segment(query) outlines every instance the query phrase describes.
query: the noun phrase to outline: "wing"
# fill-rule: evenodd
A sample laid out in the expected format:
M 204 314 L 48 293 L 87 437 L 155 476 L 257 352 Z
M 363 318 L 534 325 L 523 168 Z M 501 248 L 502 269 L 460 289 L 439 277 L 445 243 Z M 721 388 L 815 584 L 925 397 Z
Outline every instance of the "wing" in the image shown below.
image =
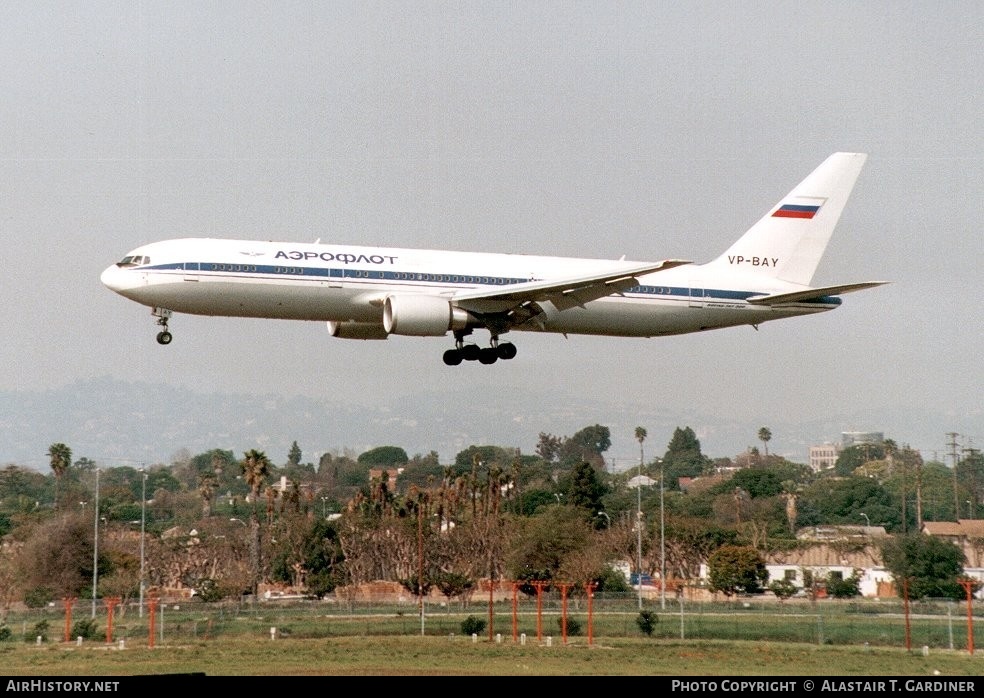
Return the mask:
M 690 263 L 684 260 L 664 260 L 657 263 L 623 268 L 585 276 L 513 284 L 492 290 L 486 289 L 466 291 L 450 297 L 454 305 L 478 314 L 504 313 L 530 303 L 549 302 L 560 310 L 583 306 L 590 301 L 622 292 L 640 284 L 637 277 Z
M 816 301 L 845 293 L 862 290 L 890 283 L 886 281 L 865 282 L 809 289 L 799 291 L 749 297 L 746 301 L 750 304 L 771 306 L 781 304 L 808 301 Z

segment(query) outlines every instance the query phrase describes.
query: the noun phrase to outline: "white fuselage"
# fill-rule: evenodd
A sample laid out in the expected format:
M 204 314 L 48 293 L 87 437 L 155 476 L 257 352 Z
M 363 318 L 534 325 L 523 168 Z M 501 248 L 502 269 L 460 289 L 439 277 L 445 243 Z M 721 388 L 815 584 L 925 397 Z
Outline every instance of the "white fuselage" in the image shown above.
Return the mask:
M 423 295 L 442 297 L 454 304 L 456 294 L 485 290 L 495 291 L 526 282 L 568 278 L 640 266 L 638 262 L 521 255 L 299 243 L 186 238 L 153 243 L 139 247 L 102 273 L 101 282 L 120 295 L 153 308 L 200 315 L 382 324 L 384 300 L 389 296 Z M 536 323 L 515 326 L 510 329 L 579 334 L 643 337 L 677 334 L 767 321 L 828 310 L 840 304 L 837 298 L 767 307 L 746 302 L 749 296 L 798 290 L 802 287 L 774 278 L 703 265 L 688 264 L 637 277 L 638 285 L 616 294 L 563 310 L 546 301 Z

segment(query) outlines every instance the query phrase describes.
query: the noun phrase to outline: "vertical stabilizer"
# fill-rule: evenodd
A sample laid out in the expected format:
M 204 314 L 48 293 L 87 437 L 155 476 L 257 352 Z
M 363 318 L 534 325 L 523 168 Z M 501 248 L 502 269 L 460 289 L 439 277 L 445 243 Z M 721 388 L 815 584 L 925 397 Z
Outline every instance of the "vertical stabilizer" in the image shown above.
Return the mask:
M 711 264 L 725 267 L 737 272 L 747 272 L 773 277 L 796 284 L 809 285 L 867 156 L 863 153 L 835 153 L 830 156 L 775 206 L 720 257 Z

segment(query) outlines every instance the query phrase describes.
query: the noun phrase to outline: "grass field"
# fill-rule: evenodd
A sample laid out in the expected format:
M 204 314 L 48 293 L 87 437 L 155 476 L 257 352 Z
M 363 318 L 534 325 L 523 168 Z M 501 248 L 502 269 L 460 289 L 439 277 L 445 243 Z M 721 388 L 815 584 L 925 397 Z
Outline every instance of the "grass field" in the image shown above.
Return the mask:
M 50 643 L 39 645 L 20 642 L 0 643 L 0 675 L 11 676 L 109 677 L 175 674 L 204 674 L 210 676 L 592 676 L 890 676 L 923 677 L 984 675 L 984 656 L 963 651 L 940 650 L 928 652 L 899 649 L 745 641 L 686 641 L 645 638 L 618 638 L 591 641 L 583 637 L 571 638 L 565 646 L 559 639 L 515 643 L 510 639 L 491 643 L 487 638 L 415 636 L 365 636 L 311 639 L 225 638 L 153 647 L 96 643 Z
M 196 674 L 248 677 L 359 675 L 386 676 L 655 676 L 677 677 L 784 676 L 894 676 L 899 677 L 984 676 L 984 650 L 970 655 L 966 619 L 957 605 L 921 604 L 908 623 L 893 603 L 765 604 L 688 604 L 661 610 L 651 636 L 644 635 L 638 625 L 637 598 L 599 601 L 589 624 L 584 607 L 571 606 L 567 617 L 581 626 L 564 638 L 560 632 L 562 612 L 554 604 L 541 614 L 529 602 L 515 615 L 508 603 L 497 606 L 490 629 L 474 637 L 465 633 L 463 620 L 489 619 L 487 604 L 430 612 L 422 618 L 413 606 L 340 607 L 336 604 L 313 603 L 244 605 L 172 604 L 141 616 L 133 609 L 116 615 L 111 641 L 107 642 L 108 614 L 100 608 L 90 639 L 65 641 L 66 620 L 89 622 L 85 603 L 69 619 L 59 606 L 13 612 L 6 618 L 7 639 L 0 642 L 0 676 L 105 677 Z

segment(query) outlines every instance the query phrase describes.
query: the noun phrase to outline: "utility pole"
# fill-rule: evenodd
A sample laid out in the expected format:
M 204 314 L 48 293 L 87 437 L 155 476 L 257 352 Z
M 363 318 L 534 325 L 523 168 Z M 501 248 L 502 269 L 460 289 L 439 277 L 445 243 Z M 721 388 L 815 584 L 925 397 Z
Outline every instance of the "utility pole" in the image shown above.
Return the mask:
M 141 525 L 140 552 L 140 572 L 139 595 L 139 617 L 143 618 L 145 581 L 145 532 L 146 510 L 146 491 L 147 473 L 141 467 L 142 481 Z
M 422 497 L 418 496 L 417 500 L 418 536 L 418 596 L 421 637 L 425 634 L 425 620 L 423 589 L 424 568 L 423 555 L 423 545 L 422 516 L 423 508 Z
M 970 495 L 974 501 L 968 500 L 968 519 L 974 519 L 977 517 L 978 491 L 978 484 L 975 476 L 972 482 Z M 966 463 L 972 459 L 976 460 L 980 453 L 980 449 L 969 447 L 964 447 L 962 451 Z
M 98 538 L 99 534 L 98 530 L 99 516 L 99 475 L 100 471 L 96 467 L 95 472 L 96 477 L 95 481 L 94 530 L 93 576 L 91 618 L 95 620 L 96 614 L 96 604 L 98 577 Z
M 641 468 L 642 464 L 640 460 L 639 475 L 637 486 L 637 520 L 636 524 L 637 532 L 637 587 L 638 609 L 642 610 L 642 595 L 641 586 L 642 579 L 641 554 L 642 546 L 641 542 L 642 534 L 641 489 Z
M 666 605 L 665 589 L 666 579 L 665 537 L 664 492 L 664 470 L 662 461 L 660 459 L 660 548 L 661 570 L 660 591 L 661 609 L 665 611 Z
M 639 610 L 642 610 L 642 567 L 641 558 L 642 544 L 641 540 L 642 536 L 641 488 L 642 484 L 642 470 L 644 455 L 642 441 L 640 438 L 640 458 L 638 471 L 637 492 L 637 521 L 636 523 L 637 533 L 637 597 Z
M 951 438 L 948 444 L 952 461 L 953 492 L 955 509 L 954 521 L 959 521 L 960 517 L 960 507 L 958 491 L 957 464 L 958 464 L 957 445 L 956 438 L 960 435 L 954 432 L 948 432 L 947 436 Z

